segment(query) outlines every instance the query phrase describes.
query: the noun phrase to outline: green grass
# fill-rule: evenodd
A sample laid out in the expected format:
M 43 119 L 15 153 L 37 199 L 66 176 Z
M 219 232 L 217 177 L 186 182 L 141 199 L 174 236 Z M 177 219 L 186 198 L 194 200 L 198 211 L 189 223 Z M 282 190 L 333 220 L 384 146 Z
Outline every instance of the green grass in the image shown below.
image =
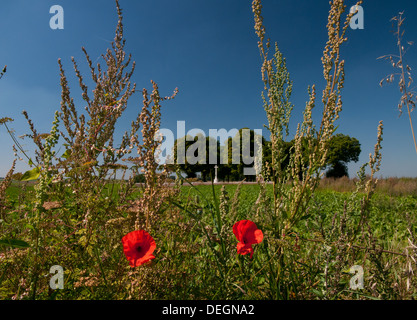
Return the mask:
M 144 266 L 134 269 L 129 267 L 120 244 L 120 238 L 130 230 L 116 224 L 109 225 L 107 221 L 128 216 L 127 212 L 117 213 L 112 207 L 104 208 L 95 220 L 90 243 L 86 244 L 87 230 L 80 221 L 79 210 L 67 203 L 61 208 L 46 212 L 40 267 L 46 275 L 50 266 L 57 264 L 63 266 L 65 273 L 65 289 L 53 294 L 48 288 L 47 278 L 40 280 L 35 298 L 40 299 L 249 299 L 361 299 L 373 298 L 384 299 L 415 298 L 417 290 L 413 281 L 408 292 L 402 289 L 405 280 L 404 271 L 408 261 L 403 255 L 408 244 L 409 233 L 406 215 L 410 215 L 412 231 L 416 233 L 417 198 L 412 196 L 391 196 L 385 193 L 376 193 L 372 200 L 366 227 L 360 233 L 354 249 L 347 251 L 342 238 L 340 218 L 343 214 L 345 203 L 350 205 L 345 227 L 348 234 L 359 221 L 360 194 L 352 199 L 352 193 L 324 190 L 316 192 L 309 206 L 307 218 L 301 221 L 284 241 L 277 238 L 266 215 L 256 216 L 256 202 L 260 189 L 258 185 L 242 185 L 236 215 L 217 216 L 216 206 L 219 202 L 221 185 L 214 186 L 206 185 L 192 187 L 183 185 L 175 205 L 167 204 L 163 217 L 150 231 L 157 244 L 156 257 L 151 266 Z M 7 191 L 11 206 L 5 222 L 0 223 L 1 239 L 8 238 L 27 241 L 29 249 L 18 249 L 12 254 L 9 248 L 0 247 L 0 253 L 7 253 L 7 259 L 0 259 L 0 298 L 9 299 L 15 295 L 23 299 L 31 298 L 23 293 L 31 289 L 19 284 L 32 271 L 34 242 L 29 228 L 31 223 L 30 213 L 33 185 L 23 191 L 21 184 L 14 184 Z M 264 233 L 264 241 L 256 246 L 253 259 L 236 254 L 237 240 L 233 233 L 233 223 L 244 219 L 253 220 Z M 356 293 L 349 290 L 350 275 L 345 271 L 355 264 L 363 266 L 365 270 L 365 290 Z M 231 202 L 238 185 L 226 185 L 225 187 Z M 283 263 L 277 264 L 277 251 L 280 246 L 284 249 Z M 267 185 L 267 193 L 272 197 L 272 186 Z M 102 196 L 112 196 L 111 187 Z M 329 257 L 325 246 L 332 248 Z M 23 254 L 22 258 L 17 258 L 16 252 Z M 371 241 L 368 228 L 375 240 Z
M 407 232 L 406 214 L 414 214 L 417 210 L 417 196 L 391 196 L 383 192 L 376 192 L 373 196 L 370 217 L 371 226 L 378 237 L 384 238 L 384 242 L 388 243 L 394 236 L 400 237 L 406 240 Z M 343 210 L 343 206 L 345 201 L 349 202 L 352 192 L 339 192 L 328 190 L 322 190 L 316 192 L 310 207 L 315 217 L 324 219 L 325 223 L 328 224 L 335 213 L 341 214 Z M 258 185 L 243 185 L 239 198 L 239 218 L 251 217 L 253 213 L 252 210 L 258 197 L 260 189 Z M 208 185 L 201 185 L 194 188 L 184 186 L 181 195 L 181 200 L 186 201 L 187 197 L 193 200 L 195 196 L 203 194 L 209 202 L 213 201 L 212 187 Z M 237 185 L 225 185 L 227 192 L 232 196 L 236 190 Z M 217 198 L 220 196 L 221 185 L 215 185 L 214 187 Z M 267 185 L 268 195 L 272 197 L 272 185 Z M 362 195 L 358 195 L 356 199 L 358 201 Z M 416 231 L 417 226 L 414 227 Z

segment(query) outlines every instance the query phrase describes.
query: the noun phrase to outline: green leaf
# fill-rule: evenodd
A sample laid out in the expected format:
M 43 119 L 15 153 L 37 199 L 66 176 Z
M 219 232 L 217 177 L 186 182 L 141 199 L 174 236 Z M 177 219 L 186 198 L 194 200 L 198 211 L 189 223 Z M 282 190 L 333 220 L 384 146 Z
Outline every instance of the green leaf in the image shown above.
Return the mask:
M 29 229 L 35 230 L 34 226 L 30 224 L 26 224 L 25 227 Z
M 311 292 L 315 294 L 321 298 L 325 297 L 324 296 L 322 292 L 316 289 L 312 288 L 311 291 Z
M 31 246 L 26 242 L 21 240 L 10 239 L 6 239 L 4 240 L 0 240 L 0 245 L 9 247 L 18 248 L 27 248 Z
M 40 169 L 37 167 L 24 173 L 21 179 L 21 181 L 29 181 L 38 179 L 40 175 Z
M 62 154 L 62 158 L 68 159 L 70 157 L 72 152 L 71 149 L 67 149 L 63 155 Z
M 59 292 L 59 290 L 55 290 L 55 292 L 54 290 L 50 296 L 49 295 L 49 300 L 56 300 L 56 297 Z

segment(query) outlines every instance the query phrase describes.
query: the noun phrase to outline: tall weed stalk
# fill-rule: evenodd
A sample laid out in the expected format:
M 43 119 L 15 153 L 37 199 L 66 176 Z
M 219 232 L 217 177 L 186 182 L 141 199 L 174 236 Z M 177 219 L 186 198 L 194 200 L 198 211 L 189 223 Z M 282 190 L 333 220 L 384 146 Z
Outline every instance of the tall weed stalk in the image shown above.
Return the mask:
M 271 215 L 272 228 L 269 232 L 269 237 L 278 239 L 268 244 L 273 252 L 273 259 L 278 262 L 271 266 L 271 273 L 275 273 L 276 277 L 270 280 L 272 289 L 276 290 L 276 298 L 287 298 L 296 288 L 284 281 L 284 277 L 295 277 L 291 252 L 286 249 L 288 236 L 298 239 L 297 226 L 300 221 L 311 218 L 309 212 L 311 201 L 322 177 L 326 161 L 328 143 L 336 130 L 335 124 L 342 110 L 342 91 L 345 79 L 344 62 L 341 56 L 341 47 L 347 40 L 346 34 L 351 20 L 355 12 L 348 14 L 343 23 L 342 16 L 346 7 L 342 0 L 331 0 L 327 26 L 328 34 L 328 40 L 323 52 L 322 61 L 325 84 L 321 100 L 323 107 L 322 118 L 318 129 L 313 121 L 312 112 L 317 103 L 315 84 L 308 88 L 309 98 L 303 113 L 303 122 L 298 124 L 294 139 L 294 144 L 289 153 L 284 152 L 285 140 L 289 135 L 289 124 L 293 106 L 290 101 L 292 90 L 292 83 L 286 65 L 286 61 L 276 43 L 274 57 L 269 60 L 270 40 L 266 38 L 266 30 L 263 24 L 261 0 L 253 0 L 252 5 L 255 21 L 255 30 L 259 39 L 258 44 L 262 61 L 262 77 L 265 92 L 262 96 L 268 121 L 267 127 L 271 137 L 272 163 L 268 164 L 264 171 L 263 177 L 259 177 L 260 184 L 269 179 L 273 184 L 273 195 L 271 211 L 264 214 Z M 362 219 L 374 187 L 374 181 L 372 177 L 367 186 L 368 192 L 362 208 Z M 370 165 L 380 160 L 377 149 L 376 159 L 371 157 Z M 378 137 L 380 147 L 381 124 Z M 357 5 L 361 5 L 362 1 L 358 1 Z M 286 160 L 289 165 L 284 165 Z
M 412 68 L 405 62 L 405 55 L 409 48 L 405 48 L 403 38 L 405 32 L 402 28 L 405 20 L 403 16 L 404 12 L 400 12 L 397 16 L 393 17 L 391 21 L 396 24 L 394 34 L 397 40 L 398 54 L 396 55 L 393 54 L 380 57 L 377 59 L 384 59 L 389 61 L 393 68 L 398 69 L 398 73 L 390 74 L 380 81 L 380 87 L 385 83 L 392 83 L 397 75 L 399 77 L 399 81 L 398 85 L 400 92 L 402 95 L 399 103 L 398 104 L 398 109 L 401 115 L 403 112 L 403 108 L 406 107 L 410 125 L 413 140 L 416 153 L 417 153 L 417 143 L 414 130 L 411 114 L 416 105 L 416 95 L 412 88 L 410 88 L 413 82 L 412 75 Z M 406 42 L 409 46 L 414 45 L 412 41 Z

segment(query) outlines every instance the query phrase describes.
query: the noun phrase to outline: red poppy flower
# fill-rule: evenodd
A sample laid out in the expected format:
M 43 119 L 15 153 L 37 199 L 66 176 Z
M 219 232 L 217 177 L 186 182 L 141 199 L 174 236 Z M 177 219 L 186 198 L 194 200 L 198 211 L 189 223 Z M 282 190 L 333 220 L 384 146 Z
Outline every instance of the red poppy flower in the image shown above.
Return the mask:
M 156 248 L 156 244 L 153 238 L 146 231 L 142 230 L 136 230 L 125 235 L 122 239 L 124 253 L 126 257 L 129 262 L 131 267 L 136 267 L 141 265 L 155 258 L 156 257 L 152 254 Z
M 237 253 L 244 255 L 250 253 L 250 258 L 252 258 L 254 251 L 251 244 L 256 244 L 262 242 L 263 238 L 263 234 L 261 230 L 257 228 L 256 224 L 254 222 L 247 220 L 243 220 L 234 224 L 233 228 L 233 232 L 239 242 L 237 245 Z

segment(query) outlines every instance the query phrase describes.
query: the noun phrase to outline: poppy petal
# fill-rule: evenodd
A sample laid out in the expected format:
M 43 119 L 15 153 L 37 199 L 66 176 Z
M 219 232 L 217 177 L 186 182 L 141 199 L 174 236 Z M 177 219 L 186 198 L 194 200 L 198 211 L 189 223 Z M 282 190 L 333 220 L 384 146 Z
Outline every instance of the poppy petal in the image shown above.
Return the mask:
M 155 258 L 152 253 L 153 253 L 156 247 L 155 241 L 146 231 L 142 230 L 136 230 L 125 235 L 122 239 L 124 253 L 129 263 L 132 267 L 136 267 L 141 265 Z
M 256 225 L 254 223 L 249 225 L 248 226 L 245 231 L 244 236 L 244 242 L 247 243 L 253 244 L 258 243 L 255 234 L 257 230 L 258 230 Z
M 241 226 L 240 226 L 242 221 L 240 221 L 238 222 L 233 225 L 233 232 L 237 239 L 239 241 L 243 240 L 243 239 L 241 235 Z
M 237 250 L 238 254 L 246 255 L 250 253 L 250 258 L 252 258 L 254 251 L 251 244 L 257 244 L 263 241 L 263 234 L 262 230 L 258 229 L 255 223 L 249 220 L 242 220 L 237 222 L 233 226 L 233 231 L 236 237 L 239 242 L 237 245 Z
M 254 231 L 254 237 L 255 243 L 259 243 L 258 244 L 262 242 L 263 240 L 263 236 L 264 238 L 262 230 L 258 229 Z
M 244 237 L 248 230 L 252 228 L 257 229 L 256 224 L 249 220 L 242 220 L 234 224 L 233 229 L 233 231 L 236 237 L 240 242 L 244 242 Z
M 249 254 L 250 253 L 252 258 L 253 250 L 253 249 L 251 245 L 245 244 L 241 242 L 240 241 L 237 245 L 237 253 L 243 255 Z
M 256 224 L 254 222 L 247 220 L 243 220 L 238 222 L 233 226 L 233 231 L 238 241 L 248 244 L 254 244 L 262 242 L 263 238 L 263 234 L 261 230 L 257 228 Z

